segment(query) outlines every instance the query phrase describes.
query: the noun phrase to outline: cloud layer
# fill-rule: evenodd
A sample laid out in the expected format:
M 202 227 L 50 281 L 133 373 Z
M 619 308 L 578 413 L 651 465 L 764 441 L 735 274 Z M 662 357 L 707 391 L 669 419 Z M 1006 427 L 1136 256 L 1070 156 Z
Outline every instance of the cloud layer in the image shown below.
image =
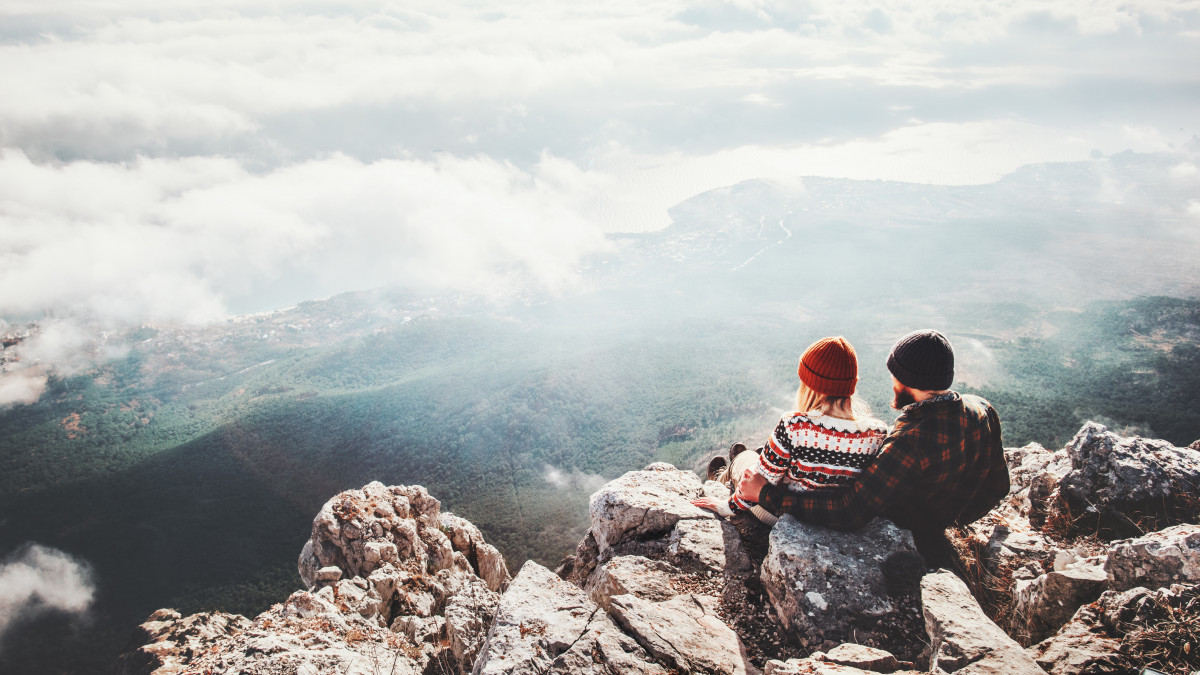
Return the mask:
M 1045 126 L 1087 128 L 1120 124 L 1193 124 L 1200 10 L 1194 2 L 991 2 L 914 2 L 788 3 L 757 0 L 637 3 L 628 0 L 583 7 L 550 1 L 478 3 L 293 3 L 56 3 L 48 6 L 8 2 L 0 12 L 8 26 L 0 51 L 0 84 L 11 93 L 0 106 L 0 140 L 32 157 L 130 159 L 134 154 L 243 152 L 258 162 L 281 163 L 333 150 L 365 159 L 437 151 L 505 157 L 526 166 L 544 150 L 578 161 L 612 141 L 636 152 L 702 154 L 736 147 L 869 139 L 919 121 L 949 123 L 1020 119 Z
M 433 289 L 501 292 L 515 282 L 568 290 L 583 258 L 604 248 L 604 232 L 661 229 L 670 206 L 702 191 L 756 177 L 788 181 L 807 175 L 962 184 L 992 181 L 1026 163 L 1086 159 L 1092 151 L 1163 151 L 1190 139 L 1200 118 L 1200 1 L 969 2 L 965 0 L 790 3 L 771 0 L 624 0 L 586 5 L 536 0 L 381 2 L 126 0 L 37 2 L 16 0 L 0 8 L 0 201 L 0 318 L 15 322 L 50 311 L 75 325 L 105 326 L 149 320 L 194 322 L 387 283 Z M 0 373 L 0 401 L 25 401 L 49 370 Z
M 147 317 L 197 323 L 221 317 L 228 303 L 283 277 L 297 294 L 288 302 L 390 283 L 453 290 L 495 288 L 502 271 L 516 267 L 552 289 L 570 284 L 581 256 L 604 247 L 602 234 L 579 216 L 574 200 L 587 191 L 588 178 L 573 167 L 547 157 L 529 172 L 488 158 L 443 158 L 430 162 L 399 159 L 364 162 L 341 155 L 299 163 L 262 173 L 252 173 L 236 160 L 215 157 L 141 159 L 126 163 L 37 164 L 18 151 L 0 153 L 0 197 L 8 206 L 0 247 L 0 314 L 22 315 L 53 307 L 131 322 Z
M 32 543 L 0 563 L 0 639 L 18 621 L 49 610 L 80 614 L 90 607 L 95 591 L 89 566 L 58 550 Z

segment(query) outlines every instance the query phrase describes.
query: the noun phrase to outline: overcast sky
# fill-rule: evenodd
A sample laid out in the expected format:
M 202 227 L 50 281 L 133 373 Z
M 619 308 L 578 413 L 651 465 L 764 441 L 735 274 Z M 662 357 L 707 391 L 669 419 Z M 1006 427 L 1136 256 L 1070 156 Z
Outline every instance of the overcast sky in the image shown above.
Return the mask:
M 290 2 L 275 0 L 0 0 L 0 316 L 11 323 L 53 308 L 59 315 L 114 322 L 204 320 L 387 283 L 427 284 L 437 288 L 496 288 L 503 270 L 522 269 L 550 289 L 571 287 L 579 258 L 605 247 L 604 232 L 652 230 L 668 224 L 666 208 L 704 190 L 756 177 L 790 181 L 803 174 L 957 184 L 989 182 L 1025 163 L 1087 159 L 1094 152 L 1165 151 L 1200 131 L 1200 3 L 1125 0 L 830 2 L 608 0 L 604 2 L 408 0 L 401 2 Z

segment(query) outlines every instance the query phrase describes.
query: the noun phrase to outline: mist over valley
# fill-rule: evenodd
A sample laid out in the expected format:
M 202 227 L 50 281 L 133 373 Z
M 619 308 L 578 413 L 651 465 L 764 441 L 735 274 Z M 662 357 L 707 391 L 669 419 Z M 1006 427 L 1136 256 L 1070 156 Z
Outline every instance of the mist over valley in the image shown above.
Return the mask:
M 993 184 L 957 187 L 819 178 L 784 184 L 756 180 L 702 193 L 670 209 L 672 224 L 657 233 L 609 235 L 604 249 L 582 259 L 578 283 L 560 290 L 516 278 L 504 293 L 425 293 L 393 286 L 346 294 L 202 326 L 150 323 L 91 336 L 76 371 L 51 369 L 28 356 L 65 318 L 9 323 L 3 355 L 9 374 L 43 378 L 43 392 L 0 411 L 0 552 L 34 541 L 81 558 L 94 572 L 97 594 L 89 622 L 51 613 L 7 629 L 2 660 L 102 670 L 132 625 L 160 606 L 256 613 L 297 587 L 295 560 L 313 514 L 331 494 L 369 482 L 425 485 L 449 510 L 476 523 L 516 569 L 526 558 L 553 567 L 587 530 L 587 497 L 600 483 L 657 460 L 695 469 L 735 439 L 759 444 L 794 395 L 796 358 L 814 338 L 842 333 L 857 347 L 861 366 L 859 390 L 882 418 L 893 419 L 885 357 L 895 339 L 914 328 L 937 327 L 951 336 L 959 360 L 956 387 L 988 397 L 1004 419 L 1005 444 L 1060 446 L 1088 419 L 1185 445 L 1200 437 L 1200 420 L 1189 414 L 1200 386 L 1200 274 L 1194 264 L 1200 249 L 1191 208 L 1197 147 L 1170 155 L 1126 153 L 1084 162 L 1027 166 Z M 47 654 L 39 637 L 78 634 L 78 647 Z

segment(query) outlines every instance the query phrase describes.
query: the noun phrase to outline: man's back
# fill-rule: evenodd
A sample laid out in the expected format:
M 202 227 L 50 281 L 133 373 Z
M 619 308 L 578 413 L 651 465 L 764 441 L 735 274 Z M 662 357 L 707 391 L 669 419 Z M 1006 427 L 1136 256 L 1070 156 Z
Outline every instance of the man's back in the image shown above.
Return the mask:
M 965 524 L 976 520 L 997 504 L 1009 491 L 1009 478 L 1002 444 L 999 419 L 994 409 L 981 397 L 949 393 L 907 407 L 885 441 L 884 450 L 918 466 L 915 485 L 901 487 L 881 514 L 908 529 L 943 529 L 950 524 Z

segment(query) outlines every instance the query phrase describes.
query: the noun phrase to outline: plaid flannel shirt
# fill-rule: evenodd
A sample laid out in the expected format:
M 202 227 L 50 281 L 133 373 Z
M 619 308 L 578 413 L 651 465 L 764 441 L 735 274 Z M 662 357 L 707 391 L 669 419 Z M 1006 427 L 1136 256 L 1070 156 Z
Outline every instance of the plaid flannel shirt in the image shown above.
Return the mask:
M 1009 492 L 1009 480 L 998 416 L 989 403 L 978 396 L 950 393 L 905 407 L 874 460 L 847 489 L 825 492 L 796 492 L 769 484 L 763 487 L 758 504 L 774 515 L 790 514 L 803 521 L 841 530 L 859 529 L 879 515 L 907 529 L 943 529 L 951 524 L 967 524 L 983 516 Z

